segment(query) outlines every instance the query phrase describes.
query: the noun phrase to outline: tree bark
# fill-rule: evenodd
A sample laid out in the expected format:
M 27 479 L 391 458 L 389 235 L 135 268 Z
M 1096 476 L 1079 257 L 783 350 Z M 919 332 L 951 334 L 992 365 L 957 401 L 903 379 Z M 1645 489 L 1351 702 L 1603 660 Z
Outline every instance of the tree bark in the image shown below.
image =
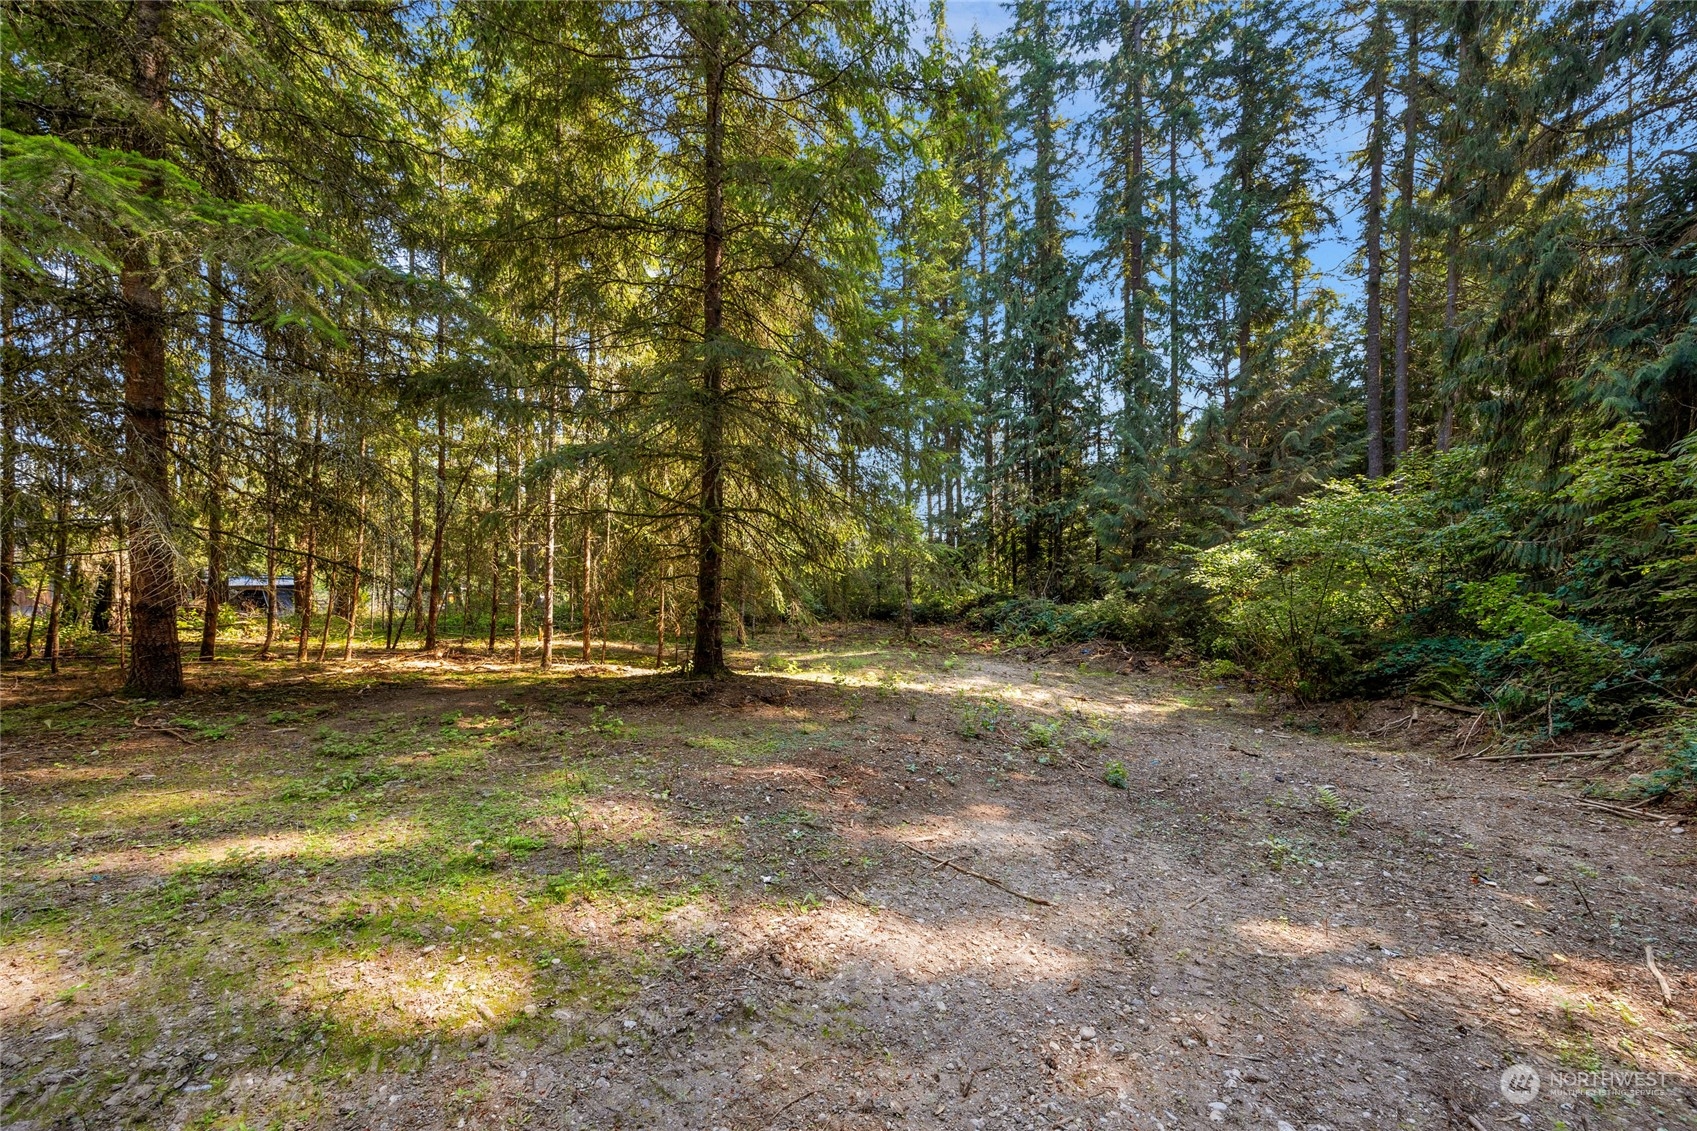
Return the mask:
M 345 663 L 352 658 L 353 645 L 360 602 L 360 592 L 366 531 L 366 510 L 367 500 L 364 474 L 361 472 L 361 487 L 358 506 L 356 538 L 352 562 L 351 590 L 348 608 L 348 620 L 342 658 Z M 362 466 L 366 455 L 366 440 L 363 434 L 360 439 L 359 454 Z
M 543 617 L 541 635 L 541 671 L 551 670 L 553 660 L 556 581 L 555 577 L 557 524 L 556 506 L 557 502 L 556 479 L 552 461 L 556 427 L 556 405 L 552 377 L 547 391 L 546 432 L 544 440 L 544 455 L 547 462 L 545 493 L 545 525 Z M 559 300 L 559 274 L 557 264 L 554 268 L 553 290 L 554 308 L 551 320 L 552 352 L 553 359 L 557 364 L 559 356 L 558 306 Z
M 524 473 L 523 435 L 522 430 L 514 427 L 514 443 L 515 501 L 511 534 L 514 569 L 513 590 L 514 623 L 512 656 L 514 663 L 522 663 L 523 645 L 523 582 L 524 578 L 523 545 Z
M 314 562 L 316 547 L 317 523 L 317 506 L 321 451 L 321 421 L 317 406 L 314 404 L 311 467 L 308 486 L 308 508 L 306 520 L 305 543 L 302 558 L 302 576 L 296 579 L 295 595 L 300 621 L 296 660 L 304 663 L 308 649 L 313 612 Z
M 491 583 L 487 654 L 493 657 L 496 645 L 500 581 L 500 539 L 496 537 L 490 539 Z M 499 498 L 501 491 L 501 463 L 498 448 L 495 460 L 496 479 L 491 511 L 498 510 Z
M 3 334 L 0 379 L 0 664 L 12 658 L 12 620 L 16 591 L 16 529 L 17 509 L 15 398 L 17 394 L 14 357 L 9 347 L 12 341 L 12 297 L 9 292 L 0 296 L 0 320 L 3 324 Z
M 1419 109 L 1418 73 L 1420 53 L 1420 9 L 1410 6 L 1406 15 L 1408 39 L 1404 96 L 1403 148 L 1399 172 L 1400 217 L 1399 222 L 1394 351 L 1393 424 L 1392 455 L 1399 459 L 1408 451 L 1410 431 L 1410 403 L 1409 390 L 1412 253 L 1415 205 L 1414 188 Z
M 1382 374 L 1382 247 L 1384 138 L 1386 113 L 1384 64 L 1385 4 L 1380 0 L 1375 5 L 1372 31 L 1369 46 L 1371 72 L 1369 82 L 1374 111 L 1369 136 L 1369 183 L 1364 233 L 1366 268 L 1365 292 L 1366 312 L 1365 339 L 1365 385 L 1367 428 L 1367 474 L 1373 478 L 1383 477 L 1385 469 Z
M 701 45 L 705 54 L 705 134 L 703 180 L 705 215 L 703 246 L 703 324 L 704 354 L 700 432 L 700 491 L 698 533 L 697 618 L 691 669 L 696 676 L 717 677 L 726 673 L 722 635 L 724 503 L 723 482 L 725 396 L 720 342 L 725 332 L 721 273 L 725 234 L 723 145 L 724 141 L 723 99 L 726 71 L 723 49 L 725 7 L 715 2 L 705 15 L 706 36 Z
M 207 266 L 209 304 L 207 336 L 208 380 L 209 391 L 208 412 L 209 419 L 207 465 L 208 488 L 207 575 L 202 634 L 198 659 L 209 662 L 215 659 L 219 616 L 224 594 L 223 553 L 223 421 L 226 411 L 226 393 L 224 343 L 224 298 L 221 263 L 209 259 Z
M 581 661 L 588 662 L 592 659 L 591 642 L 592 628 L 593 588 L 592 536 L 587 512 L 583 517 L 582 547 L 581 598 Z
M 276 577 L 278 533 L 276 491 L 277 478 L 276 439 L 274 432 L 273 393 L 267 387 L 263 394 L 264 433 L 267 445 L 266 456 L 266 631 L 259 654 L 260 659 L 269 659 L 277 628 L 277 592 Z
M 447 450 L 445 408 L 439 401 L 437 406 L 436 419 L 437 451 L 435 478 L 434 531 L 432 536 L 429 605 L 423 651 L 434 654 L 437 649 L 437 630 L 443 594 L 442 587 L 443 559 L 447 513 L 446 486 L 446 454 Z
M 56 502 L 55 545 L 52 572 L 52 603 L 46 631 L 45 654 L 50 663 L 51 673 L 58 674 L 60 670 L 60 632 L 63 614 L 64 592 L 67 584 L 66 569 L 68 554 L 68 516 L 69 476 L 65 467 L 61 464 Z
M 124 316 L 123 371 L 125 462 L 132 507 L 131 532 L 132 661 L 125 690 L 146 698 L 177 697 L 184 691 L 177 621 L 178 589 L 172 540 L 169 457 L 170 448 L 165 416 L 167 385 L 164 301 L 155 265 L 146 249 L 135 245 L 123 256 L 119 284 Z M 137 0 L 134 8 L 134 93 L 140 102 L 159 115 L 168 111 L 168 62 L 161 27 L 167 0 Z M 161 148 L 149 130 L 139 129 L 134 148 L 148 158 L 162 156 Z M 150 180 L 143 190 L 157 195 L 159 184 Z
M 1170 434 L 1172 443 L 1178 444 L 1182 433 L 1181 323 L 1180 272 L 1181 258 L 1179 202 L 1180 184 L 1178 172 L 1179 118 L 1177 101 L 1182 67 L 1176 49 L 1172 67 L 1173 103 L 1169 106 L 1168 139 L 1168 169 L 1169 191 L 1168 199 L 1169 325 L 1169 366 Z M 1177 39 L 1178 17 L 1175 9 L 1173 20 L 1174 39 Z
M 659 599 L 656 623 L 657 627 L 657 641 L 655 665 L 656 671 L 663 666 L 665 639 L 666 607 L 666 591 L 669 574 L 663 569 L 659 587 Z
M 1126 233 L 1125 272 L 1122 297 L 1123 334 L 1127 344 L 1126 381 L 1122 394 L 1122 412 L 1130 425 L 1133 407 L 1142 398 L 1145 342 L 1144 307 L 1145 284 L 1143 68 L 1143 12 L 1141 0 L 1135 0 L 1128 18 L 1122 7 L 1122 51 L 1131 70 L 1126 79 L 1130 89 L 1131 113 L 1127 128 L 1129 136 L 1129 152 L 1123 200 L 1124 222 L 1129 225 Z

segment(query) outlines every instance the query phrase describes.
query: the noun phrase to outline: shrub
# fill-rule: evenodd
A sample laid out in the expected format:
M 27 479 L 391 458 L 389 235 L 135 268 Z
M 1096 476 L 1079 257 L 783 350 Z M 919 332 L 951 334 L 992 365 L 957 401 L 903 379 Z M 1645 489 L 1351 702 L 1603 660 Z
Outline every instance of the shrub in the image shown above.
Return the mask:
M 1260 524 L 1197 556 L 1194 574 L 1210 593 L 1221 633 L 1213 649 L 1302 698 L 1312 698 L 1346 688 L 1383 640 L 1440 598 L 1458 563 L 1453 555 L 1426 542 L 1426 530 L 1443 524 L 1424 496 L 1339 484 L 1296 507 L 1269 508 Z

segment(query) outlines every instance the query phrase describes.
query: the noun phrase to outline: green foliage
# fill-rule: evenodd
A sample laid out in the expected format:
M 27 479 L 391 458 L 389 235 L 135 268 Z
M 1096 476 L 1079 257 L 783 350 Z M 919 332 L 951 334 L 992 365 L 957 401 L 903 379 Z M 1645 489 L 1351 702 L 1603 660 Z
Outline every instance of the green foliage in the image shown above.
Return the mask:
M 959 707 L 959 721 L 956 732 L 967 738 L 978 738 L 994 734 L 1002 717 L 1006 712 L 1006 706 L 998 699 L 977 699 L 963 698 Z
M 1061 736 L 1065 723 L 1059 720 L 1047 723 L 1036 721 L 1030 722 L 1026 727 L 1025 743 L 1027 747 L 1041 749 L 1059 749 L 1061 745 Z
M 315 782 L 294 781 L 286 785 L 280 794 L 280 799 L 287 801 L 309 801 L 324 800 L 356 791 L 374 789 L 392 781 L 402 780 L 400 771 L 387 767 L 357 770 L 349 768 L 325 775 Z
M 1354 819 L 1366 811 L 1365 807 L 1349 807 L 1331 786 L 1321 786 L 1316 790 L 1315 799 L 1316 803 L 1324 813 L 1332 819 L 1336 831 L 1341 835 L 1347 833 Z
M 589 730 L 608 738 L 622 738 L 627 734 L 629 729 L 622 719 L 607 714 L 607 707 L 603 704 L 598 704 L 592 708 Z
M 1116 760 L 1110 760 L 1105 767 L 1102 780 L 1111 787 L 1122 790 L 1128 788 L 1128 775 L 1123 762 Z
M 1660 798 L 1675 795 L 1697 797 L 1697 723 L 1688 722 L 1674 729 L 1664 746 L 1665 764 L 1646 774 L 1634 775 L 1630 782 L 1631 790 L 1640 797 Z
M 561 901 L 568 901 L 575 898 L 591 898 L 598 894 L 617 892 L 630 887 L 629 878 L 610 869 L 597 853 L 581 855 L 579 868 L 575 871 L 549 877 L 545 883 L 545 890 L 551 898 Z
M 1338 483 L 1296 506 L 1268 508 L 1256 525 L 1196 557 L 1195 576 L 1210 593 L 1219 633 L 1211 648 L 1301 698 L 1313 698 L 1347 688 L 1379 640 L 1396 635 L 1444 596 L 1446 586 L 1460 575 L 1463 559 L 1455 550 L 1457 540 L 1430 492 Z

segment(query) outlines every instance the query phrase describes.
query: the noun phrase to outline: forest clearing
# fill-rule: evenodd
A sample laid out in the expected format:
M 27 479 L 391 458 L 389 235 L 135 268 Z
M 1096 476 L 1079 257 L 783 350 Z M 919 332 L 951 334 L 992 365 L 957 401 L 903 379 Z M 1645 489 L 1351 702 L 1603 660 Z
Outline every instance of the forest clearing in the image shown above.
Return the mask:
M 1250 696 L 1096 645 L 1023 656 L 950 631 L 904 647 L 871 627 L 760 639 L 733 657 L 750 675 L 696 682 L 611 660 L 544 675 L 480 657 L 316 664 L 298 672 L 231 662 L 170 708 L 68 692 L 88 680 L 10 694 L 4 1012 L 10 1126 L 102 1125 L 391 1128 L 490 1127 L 1499 1127 L 1677 1128 L 1697 1123 L 1697 842 L 1678 821 L 1634 821 L 1577 804 L 1593 761 L 1454 762 L 1469 717 L 1429 709 L 1415 741 L 1399 715 L 1340 735 L 1313 712 L 1263 711 Z M 1515 1062 L 1542 1073 L 1542 1093 L 1526 1107 L 1505 1102 L 1498 1079 Z M 1643 961 L 1650 940 L 1673 1005 Z
M 1663 0 L 0 0 L 0 1124 L 6 1131 L 558 1128 L 1401 1131 L 1697 1131 L 1697 100 L 1697 2 Z

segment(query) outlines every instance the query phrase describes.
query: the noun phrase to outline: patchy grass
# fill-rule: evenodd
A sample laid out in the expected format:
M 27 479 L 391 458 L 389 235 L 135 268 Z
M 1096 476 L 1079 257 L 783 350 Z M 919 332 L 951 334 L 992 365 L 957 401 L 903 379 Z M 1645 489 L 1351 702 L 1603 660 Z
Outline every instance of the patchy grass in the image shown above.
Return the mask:
M 571 1109 L 568 1124 L 733 1126 L 855 1123 L 888 1097 L 945 1125 L 1059 1125 L 1061 1108 L 1098 1125 L 1123 1101 L 1206 1113 L 1225 1069 L 1273 1061 L 1265 1103 L 1296 1126 L 1321 1121 L 1311 1095 L 1346 1111 L 1334 1067 L 1394 1054 L 1419 1067 L 1412 1080 L 1496 1079 L 1498 1052 L 1591 1072 L 1633 1063 L 1690 1080 L 1691 1023 L 1650 996 L 1640 964 L 1645 941 L 1688 979 L 1688 858 L 1670 834 L 1654 858 L 1527 806 L 1497 827 L 1503 804 L 1525 798 L 1479 766 L 1399 761 L 1250 725 L 1221 694 L 1193 694 L 953 635 L 908 644 L 815 629 L 811 641 L 767 641 L 736 659 L 774 673 L 713 684 L 646 676 L 646 660 L 529 672 L 468 655 L 443 661 L 403 654 L 322 666 L 237 659 L 194 670 L 195 694 L 169 706 L 110 698 L 108 672 L 29 679 L 0 722 L 7 746 L 0 940 L 5 1120 L 230 1128 L 346 1125 L 403 1128 L 526 1125 L 512 1096 L 535 1094 L 534 1122 Z M 1390 1110 L 1410 1088 L 1400 1078 L 1346 1103 L 1377 1106 L 1370 1125 L 1437 1125 L 1437 1106 Z M 1531 857 L 1570 839 L 1588 862 L 1537 864 L 1563 883 L 1533 885 Z M 1595 1109 L 1592 1126 L 1635 1127 L 1636 1110 Z M 693 1107 L 666 1109 L 686 1077 Z M 567 1083 L 536 1085 L 544 1066 Z

